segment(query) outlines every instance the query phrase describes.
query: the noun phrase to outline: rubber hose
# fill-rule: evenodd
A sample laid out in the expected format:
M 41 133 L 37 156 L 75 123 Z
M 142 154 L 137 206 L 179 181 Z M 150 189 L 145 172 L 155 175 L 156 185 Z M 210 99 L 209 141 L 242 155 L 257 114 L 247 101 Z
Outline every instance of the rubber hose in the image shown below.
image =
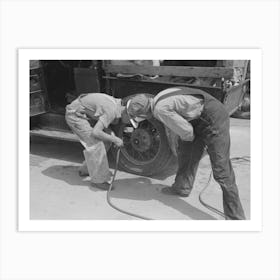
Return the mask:
M 109 188 L 107 192 L 107 201 L 110 206 L 116 210 L 127 215 L 129 215 L 140 219 L 147 220 L 152 220 L 152 219 L 141 215 L 135 214 L 131 212 L 129 212 L 118 207 L 113 204 L 111 200 L 111 195 L 110 197 L 111 192 L 116 176 L 118 170 L 118 166 L 120 154 L 120 147 L 117 152 L 116 163 L 114 172 Z

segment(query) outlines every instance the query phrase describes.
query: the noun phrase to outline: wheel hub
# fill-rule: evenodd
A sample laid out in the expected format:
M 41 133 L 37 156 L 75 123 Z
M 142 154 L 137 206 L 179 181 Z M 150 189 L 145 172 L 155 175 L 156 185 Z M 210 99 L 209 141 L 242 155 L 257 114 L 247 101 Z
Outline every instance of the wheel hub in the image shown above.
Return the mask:
M 132 147 L 137 151 L 142 152 L 149 150 L 151 146 L 152 142 L 152 140 L 150 134 L 144 129 L 139 128 L 135 130 L 134 131 L 131 136 L 131 139 L 130 139 Z

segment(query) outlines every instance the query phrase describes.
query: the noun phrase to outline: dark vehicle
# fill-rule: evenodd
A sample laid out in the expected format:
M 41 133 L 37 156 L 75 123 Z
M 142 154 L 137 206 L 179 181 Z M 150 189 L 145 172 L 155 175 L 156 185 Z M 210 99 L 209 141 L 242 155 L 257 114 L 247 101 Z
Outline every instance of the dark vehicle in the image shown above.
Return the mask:
M 75 135 L 71 133 L 64 119 L 65 106 L 82 93 L 104 92 L 118 98 L 122 98 L 125 104 L 136 93 L 147 93 L 154 95 L 166 88 L 177 86 L 184 86 L 202 89 L 221 101 L 231 115 L 240 108 L 245 94 L 249 94 L 250 82 L 248 78 L 249 61 L 161 61 L 157 63 L 153 61 L 87 61 L 83 60 L 61 61 L 57 60 L 41 61 L 30 61 L 30 135 L 37 135 L 74 141 L 78 141 Z M 120 122 L 111 126 L 115 133 L 124 140 L 124 147 L 121 151 L 120 166 L 123 170 L 140 175 L 152 175 L 164 170 L 173 163 L 176 155 L 176 138 L 170 130 L 166 128 L 156 119 L 142 121 L 137 129 L 133 129 L 130 124 Z M 116 152 L 113 146 L 110 151 L 114 157 Z

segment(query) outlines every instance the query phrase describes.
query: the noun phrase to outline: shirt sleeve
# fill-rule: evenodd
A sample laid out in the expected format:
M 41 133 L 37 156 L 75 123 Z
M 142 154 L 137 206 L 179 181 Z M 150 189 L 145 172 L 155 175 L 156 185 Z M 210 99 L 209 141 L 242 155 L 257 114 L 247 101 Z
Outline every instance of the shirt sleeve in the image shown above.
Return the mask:
M 104 127 L 104 128 L 108 128 L 109 125 L 113 122 L 115 118 L 114 114 L 113 114 L 109 112 L 104 112 L 99 118 L 99 120 L 103 123 Z
M 161 108 L 159 109 L 155 108 L 154 112 L 154 116 L 165 125 L 172 131 L 177 135 L 184 141 L 193 141 L 194 137 L 193 127 L 189 122 L 176 112 L 172 110 L 170 110 L 166 108 Z

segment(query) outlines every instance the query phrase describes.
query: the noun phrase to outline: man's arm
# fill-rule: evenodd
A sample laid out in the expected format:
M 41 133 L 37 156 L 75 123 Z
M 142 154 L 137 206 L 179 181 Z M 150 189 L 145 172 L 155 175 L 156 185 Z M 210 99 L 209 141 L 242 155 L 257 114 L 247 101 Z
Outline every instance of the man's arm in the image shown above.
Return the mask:
M 154 116 L 177 135 L 179 135 L 182 140 L 185 141 L 193 141 L 194 137 L 193 127 L 189 122 L 176 112 L 165 108 L 163 109 L 159 109 L 154 111 Z
M 111 135 L 106 133 L 103 131 L 105 127 L 102 121 L 100 120 L 98 120 L 98 121 L 95 125 L 92 131 L 92 136 L 100 140 L 104 141 L 108 141 L 113 143 L 117 146 L 119 147 L 123 146 L 123 140 L 118 137 L 112 134 Z

